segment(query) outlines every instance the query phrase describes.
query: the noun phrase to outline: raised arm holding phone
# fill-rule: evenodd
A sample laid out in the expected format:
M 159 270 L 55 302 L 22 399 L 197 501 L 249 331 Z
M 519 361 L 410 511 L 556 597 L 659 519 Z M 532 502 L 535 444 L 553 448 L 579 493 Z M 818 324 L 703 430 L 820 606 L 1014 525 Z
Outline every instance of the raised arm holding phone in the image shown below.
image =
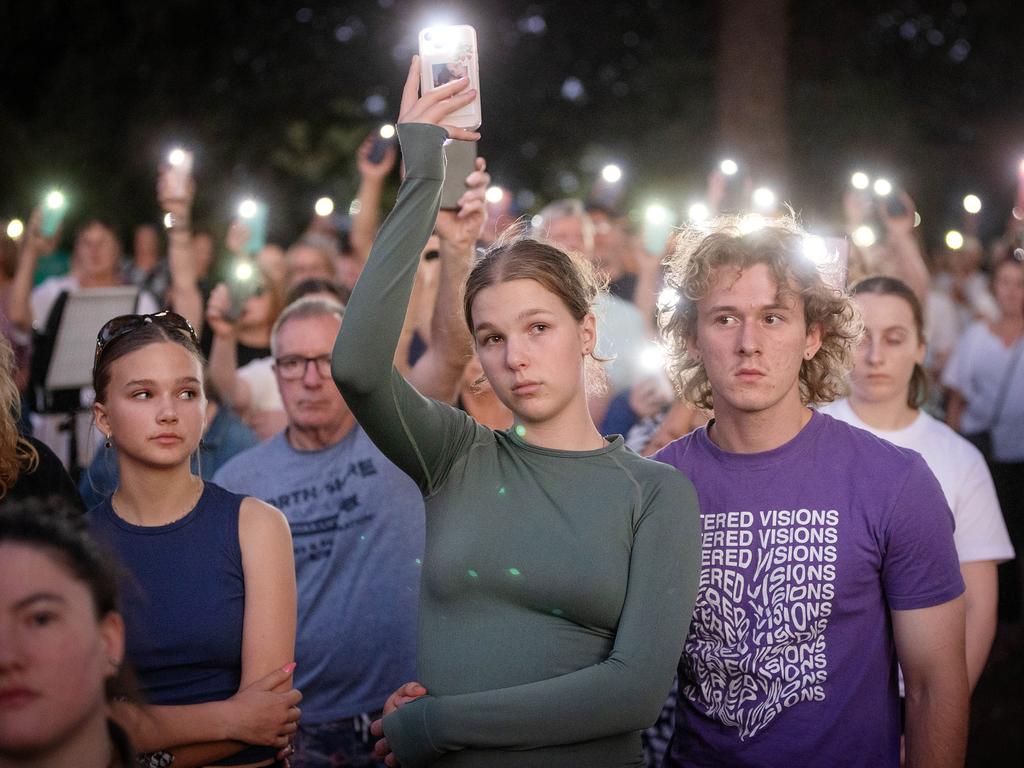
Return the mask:
M 382 740 L 377 752 L 389 765 L 422 766 L 457 752 L 460 766 L 643 766 L 639 730 L 654 720 L 668 690 L 696 592 L 698 532 L 695 493 L 684 476 L 641 459 L 624 448 L 621 437 L 610 441 L 600 435 L 586 409 L 586 372 L 597 339 L 592 304 L 597 288 L 585 266 L 554 247 L 526 239 L 500 245 L 477 260 L 468 279 L 464 310 L 486 377 L 517 419 L 513 429 L 494 433 L 462 412 L 419 394 L 393 369 L 392 360 L 422 247 L 435 221 L 444 174 L 443 139 L 475 140 L 476 131 L 447 124 L 448 116 L 477 98 L 466 79 L 456 79 L 418 98 L 419 61 L 414 59 L 404 91 L 399 129 L 407 172 L 397 203 L 378 235 L 366 268 L 353 293 L 332 357 L 333 376 L 353 413 L 382 451 L 417 482 L 426 500 L 427 539 L 420 607 L 419 670 L 424 686 L 406 685 L 388 700 L 389 713 L 371 728 Z

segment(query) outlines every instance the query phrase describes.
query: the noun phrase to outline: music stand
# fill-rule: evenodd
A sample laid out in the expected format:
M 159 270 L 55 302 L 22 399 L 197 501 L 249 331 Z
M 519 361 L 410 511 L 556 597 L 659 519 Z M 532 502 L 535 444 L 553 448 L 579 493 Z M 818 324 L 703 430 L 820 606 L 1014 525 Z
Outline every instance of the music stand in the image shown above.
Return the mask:
M 91 386 L 96 337 L 101 327 L 115 316 L 134 313 L 140 289 L 134 286 L 115 286 L 110 287 L 80 289 L 69 294 L 63 310 L 49 366 L 46 375 L 45 386 L 48 391 L 64 389 L 80 389 Z M 67 421 L 61 426 L 69 432 L 69 472 L 76 481 L 79 470 L 77 436 L 75 426 L 75 416 L 81 410 L 80 403 L 76 406 L 69 404 L 65 413 Z

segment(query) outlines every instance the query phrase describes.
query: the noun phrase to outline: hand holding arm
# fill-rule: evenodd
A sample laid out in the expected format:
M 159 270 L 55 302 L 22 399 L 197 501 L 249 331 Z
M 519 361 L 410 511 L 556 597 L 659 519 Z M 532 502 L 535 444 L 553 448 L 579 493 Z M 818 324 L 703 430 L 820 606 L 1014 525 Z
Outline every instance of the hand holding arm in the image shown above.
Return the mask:
M 168 298 L 175 311 L 187 319 L 199 333 L 202 328 L 203 318 L 202 297 L 198 287 L 198 276 L 195 258 L 192 249 L 191 212 L 195 189 L 194 183 L 191 179 L 183 195 L 170 176 L 170 166 L 161 166 L 157 187 L 157 197 L 162 209 L 171 216 L 171 226 L 168 230 L 168 261 L 171 279 Z M 164 297 L 157 297 L 158 301 Z

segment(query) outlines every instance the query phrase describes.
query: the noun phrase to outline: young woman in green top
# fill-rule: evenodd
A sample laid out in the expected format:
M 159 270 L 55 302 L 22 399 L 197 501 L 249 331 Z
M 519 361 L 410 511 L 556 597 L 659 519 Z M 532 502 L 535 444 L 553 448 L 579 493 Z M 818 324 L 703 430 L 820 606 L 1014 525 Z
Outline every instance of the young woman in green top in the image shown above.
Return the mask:
M 672 468 L 642 459 L 624 447 L 622 437 L 604 438 L 587 411 L 587 369 L 597 341 L 592 307 L 598 288 L 578 261 L 554 247 L 527 238 L 497 246 L 477 261 L 467 281 L 464 314 L 484 371 L 497 396 L 515 414 L 516 424 L 508 431 L 491 431 L 457 409 L 421 396 L 393 369 L 392 360 L 422 247 L 436 219 L 444 171 L 443 140 L 476 138 L 476 133 L 443 125 L 447 115 L 474 98 L 465 81 L 455 81 L 418 99 L 418 63 L 414 60 L 404 92 L 399 130 L 407 172 L 395 207 L 382 229 L 349 304 L 333 355 L 333 375 L 351 410 L 382 451 L 419 484 L 426 501 L 427 531 L 421 592 L 418 670 L 423 686 L 407 685 L 389 699 L 386 717 L 373 726 L 389 766 L 643 766 L 640 731 L 655 720 L 671 684 L 696 596 L 699 568 L 699 526 L 696 495 L 689 481 Z M 479 202 L 466 195 L 460 217 L 481 216 Z

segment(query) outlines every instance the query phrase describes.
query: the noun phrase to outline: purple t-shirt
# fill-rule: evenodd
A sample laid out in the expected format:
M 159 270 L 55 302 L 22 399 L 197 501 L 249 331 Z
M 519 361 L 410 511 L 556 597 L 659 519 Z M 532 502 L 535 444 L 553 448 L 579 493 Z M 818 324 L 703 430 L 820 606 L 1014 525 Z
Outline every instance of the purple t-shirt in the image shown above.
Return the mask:
M 718 449 L 703 428 L 665 447 L 654 458 L 677 467 L 692 480 L 699 495 L 702 522 L 702 567 L 698 599 L 679 668 L 679 697 L 673 741 L 664 765 L 673 766 L 898 766 L 900 726 L 895 654 L 889 610 L 909 610 L 937 605 L 958 597 L 964 590 L 953 540 L 954 521 L 939 485 L 921 456 L 818 412 L 790 442 L 768 452 L 735 455 Z

